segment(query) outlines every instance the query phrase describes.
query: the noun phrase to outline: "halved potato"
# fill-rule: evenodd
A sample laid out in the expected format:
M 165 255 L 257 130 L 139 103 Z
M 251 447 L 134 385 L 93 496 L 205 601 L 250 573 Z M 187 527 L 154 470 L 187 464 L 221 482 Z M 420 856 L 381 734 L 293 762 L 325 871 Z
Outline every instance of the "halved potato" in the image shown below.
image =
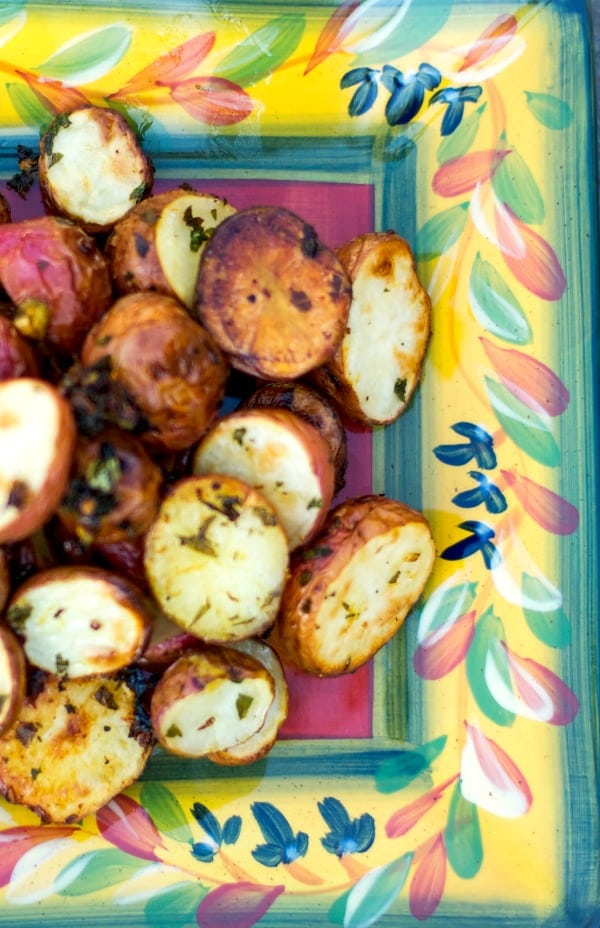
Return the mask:
M 0 737 L 0 792 L 7 800 L 30 808 L 45 822 L 75 822 L 96 811 L 140 777 L 155 742 L 149 725 L 144 719 L 137 682 L 122 673 L 74 680 L 39 674 L 11 729 Z
M 72 219 L 88 232 L 106 232 L 135 206 L 150 191 L 153 181 L 153 168 L 134 132 L 121 114 L 108 108 L 89 105 L 57 116 L 41 137 L 38 164 L 39 180 L 45 204 L 50 212 Z
M 287 573 L 289 560 L 287 536 L 272 506 L 263 494 L 235 477 L 220 475 L 200 475 L 181 479 L 167 492 L 154 522 L 146 535 L 145 567 L 151 589 L 160 607 L 174 622 L 203 640 L 229 642 L 260 635 L 274 624 Z
M 239 211 L 221 223 L 206 246 L 200 262 L 196 296 L 196 312 L 236 369 L 264 379 L 293 379 L 322 364 L 331 357 L 344 332 L 350 303 L 351 287 L 348 276 L 337 257 L 321 241 L 312 226 L 290 211 L 276 207 L 253 207 Z
M 25 538 L 44 524 L 57 509 L 66 487 L 73 458 L 76 436 L 75 422 L 70 406 L 55 387 L 48 382 L 35 378 L 21 377 L 0 382 L 0 544 L 17 541 Z
M 285 409 L 273 408 L 236 410 L 220 418 L 204 437 L 194 452 L 192 469 L 195 474 L 219 473 L 232 475 L 259 489 L 272 504 L 288 536 L 290 550 L 304 543 L 318 531 L 324 521 L 333 497 L 335 475 L 327 443 L 314 426 Z
M 22 647 L 18 639 L 3 620 L 0 624 L 0 735 L 8 730 L 12 725 L 21 709 L 25 697 L 26 679 L 26 664 Z
M 333 357 L 321 368 L 310 375 L 313 382 L 338 403 L 345 416 L 373 426 L 392 422 L 405 410 L 418 384 L 430 334 L 431 302 L 417 275 L 413 254 L 407 242 L 395 233 L 367 233 L 339 248 L 336 253 L 351 279 L 353 295 L 345 333 Z
M 163 611 L 157 608 L 155 611 L 151 634 L 143 653 L 135 663 L 142 668 L 154 672 L 161 673 L 185 652 L 199 646 L 200 638 L 183 629 L 166 616 Z
M 289 695 L 287 682 L 282 664 L 275 650 L 263 640 L 252 638 L 231 646 L 253 657 L 266 667 L 274 682 L 274 697 L 263 722 L 259 729 L 247 738 L 229 747 L 208 754 L 208 759 L 221 765 L 236 766 L 255 762 L 265 756 L 275 743 L 278 733 L 288 714 Z
M 172 753 L 189 757 L 199 757 L 229 748 L 247 739 L 261 728 L 274 698 L 275 688 L 273 679 L 263 663 L 246 653 L 224 646 L 205 646 L 184 654 L 167 669 L 153 690 L 151 701 L 151 718 L 154 732 L 159 743 Z
M 8 606 L 5 621 L 22 640 L 26 656 L 32 665 L 61 676 L 72 678 L 112 672 L 127 666 L 143 652 L 151 631 L 151 615 L 140 592 L 124 578 L 105 570 L 89 566 L 58 566 L 35 574 L 14 592 Z
M 307 547 L 293 554 L 290 577 L 284 591 L 278 622 L 269 640 L 283 659 L 302 671 L 321 676 L 334 676 L 355 670 L 373 656 L 400 628 L 407 614 L 420 597 L 435 562 L 435 546 L 430 527 L 424 516 L 399 502 L 382 496 L 369 495 L 348 499 L 332 510 L 323 532 Z
M 107 243 L 107 248 L 113 280 L 120 293 L 128 293 L 140 290 L 154 290 L 177 298 L 190 310 L 193 305 L 199 262 L 204 247 L 221 221 L 235 212 L 235 208 L 225 200 L 208 193 L 197 192 L 190 188 L 182 187 L 153 195 L 138 205 L 114 227 Z

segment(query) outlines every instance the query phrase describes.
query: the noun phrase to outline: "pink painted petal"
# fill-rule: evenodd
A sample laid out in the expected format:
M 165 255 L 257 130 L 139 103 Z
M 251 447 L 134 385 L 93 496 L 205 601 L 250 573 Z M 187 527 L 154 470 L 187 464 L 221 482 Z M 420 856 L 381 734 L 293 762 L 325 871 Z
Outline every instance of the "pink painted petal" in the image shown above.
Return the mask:
M 462 195 L 475 189 L 478 184 L 490 179 L 506 155 L 511 151 L 493 149 L 491 150 L 470 152 L 459 157 L 448 160 L 435 173 L 432 182 L 433 191 L 442 197 L 451 197 Z
M 54 839 L 69 837 L 77 830 L 77 826 L 56 826 L 40 825 L 38 826 L 17 826 L 0 831 L 0 887 L 6 886 L 10 882 L 13 870 L 16 865 L 23 855 L 34 847 Z
M 195 36 L 184 42 L 160 56 L 134 75 L 112 98 L 121 97 L 147 90 L 157 83 L 169 84 L 188 76 L 206 57 L 214 45 L 216 36 L 215 32 L 206 32 Z
M 501 471 L 502 475 L 507 485 L 512 489 L 524 510 L 535 522 L 547 531 L 559 535 L 567 535 L 576 531 L 579 525 L 579 511 L 575 506 L 553 491 L 514 471 Z
M 172 99 L 177 103 L 194 119 L 208 125 L 215 126 L 232 125 L 244 120 L 253 110 L 253 99 L 238 85 L 222 78 L 212 76 L 193 77 L 175 84 L 168 84 Z
M 416 800 L 392 814 L 386 824 L 386 833 L 389 838 L 399 837 L 407 833 L 437 802 L 442 796 L 446 789 L 456 781 L 458 775 L 454 775 L 439 786 L 434 788 Z
M 423 678 L 430 680 L 439 679 L 444 676 L 457 666 L 465 657 L 473 638 L 475 629 L 475 611 L 471 611 L 459 617 L 451 623 L 434 630 L 419 644 L 414 653 L 413 664 L 416 673 Z
M 570 723 L 577 714 L 579 707 L 578 699 L 571 689 L 551 670 L 530 658 L 525 658 L 518 655 L 502 643 L 507 655 L 515 689 L 530 718 L 557 725 L 565 725 Z
M 124 794 L 120 794 L 96 813 L 96 820 L 100 833 L 109 843 L 138 858 L 151 861 L 161 860 L 156 854 L 156 848 L 164 848 L 164 843 L 160 834 L 145 809 L 134 800 Z
M 461 761 L 461 791 L 465 799 L 499 817 L 506 818 L 516 818 L 526 813 L 530 807 L 533 798 L 529 787 L 523 775 L 517 766 L 498 744 L 484 735 L 476 726 L 466 723 L 467 733 L 467 740 L 462 752 Z
M 196 918 L 199 928 L 251 928 L 256 925 L 284 890 L 283 886 L 265 886 L 248 882 L 240 882 L 229 884 L 222 884 L 205 896 L 197 909 Z
M 552 369 L 533 356 L 515 349 L 499 347 L 485 337 L 481 337 L 480 341 L 490 361 L 503 384 L 523 403 L 536 411 L 543 412 L 551 416 L 558 416 L 566 410 L 570 398 L 568 389 Z
M 432 842 L 426 853 L 418 862 L 409 890 L 409 907 L 413 916 L 420 920 L 425 920 L 431 917 L 438 907 L 443 895 L 446 881 L 447 867 L 447 857 L 443 833 L 439 833 Z
M 501 209 L 496 207 L 495 214 L 496 228 L 500 249 L 508 268 L 519 282 L 532 293 L 547 301 L 555 301 L 561 297 L 566 287 L 566 279 L 557 255 L 546 240 L 520 219 L 504 203 Z
M 487 27 L 473 44 L 458 68 L 459 72 L 467 69 L 486 60 L 492 55 L 501 50 L 512 38 L 516 33 L 518 24 L 514 14 L 501 14 Z

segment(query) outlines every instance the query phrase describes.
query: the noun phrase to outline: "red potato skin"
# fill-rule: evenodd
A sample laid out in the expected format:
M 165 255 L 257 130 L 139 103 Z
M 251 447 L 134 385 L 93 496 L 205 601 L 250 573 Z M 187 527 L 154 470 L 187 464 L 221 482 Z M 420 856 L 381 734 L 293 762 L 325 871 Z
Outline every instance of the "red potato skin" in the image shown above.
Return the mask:
M 139 436 L 146 444 L 163 451 L 186 449 L 198 440 L 211 424 L 224 397 L 228 369 L 222 354 L 206 330 L 192 318 L 178 302 L 165 295 L 153 293 L 134 293 L 119 298 L 89 333 L 82 348 L 81 359 L 84 366 L 91 366 L 108 357 L 111 363 L 113 376 L 122 386 L 149 423 L 149 428 Z
M 72 222 L 53 216 L 45 216 L 18 222 L 0 225 L 0 283 L 16 307 L 14 325 L 26 336 L 45 343 L 50 349 L 64 355 L 76 354 L 90 328 L 100 317 L 112 302 L 112 286 L 107 263 L 93 238 Z
M 11 587 L 11 577 L 9 563 L 9 556 L 6 549 L 0 547 L 0 613 L 3 612 L 10 595 Z
M 7 316 L 0 315 L 0 381 L 11 379 L 16 377 L 29 376 L 37 377 L 39 373 L 39 365 L 34 351 L 31 345 L 21 334 Z

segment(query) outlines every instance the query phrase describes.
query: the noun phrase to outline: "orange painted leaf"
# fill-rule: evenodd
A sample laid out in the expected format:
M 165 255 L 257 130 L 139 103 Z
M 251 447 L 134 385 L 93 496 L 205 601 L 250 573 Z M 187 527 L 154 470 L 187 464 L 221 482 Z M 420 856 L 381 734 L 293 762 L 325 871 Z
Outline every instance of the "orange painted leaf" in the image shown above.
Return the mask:
M 514 14 L 501 14 L 488 26 L 473 44 L 458 68 L 459 73 L 487 59 L 500 50 L 509 42 L 516 32 L 518 24 Z
M 536 720 L 556 725 L 567 725 L 576 717 L 580 705 L 575 694 L 553 671 L 534 660 L 518 655 L 503 643 L 506 653 L 514 687 L 525 710 L 520 713 Z
M 314 50 L 303 74 L 307 74 L 321 63 L 331 54 L 338 50 L 351 30 L 353 22 L 352 16 L 361 5 L 361 0 L 343 0 L 327 21 L 316 42 Z
M 413 664 L 416 673 L 423 678 L 430 680 L 439 679 L 447 674 L 465 658 L 474 635 L 476 611 L 470 611 L 459 617 L 450 624 L 446 624 L 430 632 L 418 646 L 414 653 Z
M 420 920 L 425 920 L 431 917 L 438 907 L 443 895 L 446 881 L 447 867 L 447 857 L 443 833 L 439 833 L 430 845 L 425 854 L 418 862 L 409 888 L 409 907 L 413 916 Z
M 443 795 L 446 789 L 456 781 L 458 773 L 428 792 L 411 803 L 398 810 L 390 816 L 386 824 L 386 833 L 389 838 L 399 837 L 407 833 L 438 801 Z
M 544 300 L 555 301 L 561 297 L 566 287 L 566 279 L 558 257 L 548 242 L 538 233 L 521 221 L 505 203 L 502 208 L 495 207 L 495 220 L 499 246 L 507 266 L 515 277 L 527 290 Z
M 212 76 L 204 77 L 193 77 L 169 86 L 171 97 L 177 103 L 195 120 L 213 126 L 231 125 L 246 119 L 253 109 L 253 99 L 239 86 L 225 79 Z
M 167 85 L 187 77 L 206 57 L 214 46 L 216 36 L 215 32 L 211 31 L 196 35 L 160 56 L 134 75 L 118 92 L 112 95 L 113 98 L 120 98 L 146 90 L 157 84 Z
M 81 91 L 74 87 L 70 87 L 57 80 L 47 79 L 42 78 L 28 71 L 16 70 L 17 74 L 24 79 L 30 88 L 46 109 L 54 115 L 57 115 L 88 104 L 89 100 Z
M 553 491 L 514 471 L 501 471 L 502 475 L 507 485 L 512 489 L 524 510 L 537 524 L 547 531 L 557 535 L 567 535 L 576 531 L 579 524 L 579 510 L 575 506 Z
M 510 149 L 500 150 L 493 149 L 482 151 L 475 151 L 446 161 L 434 174 L 432 185 L 434 192 L 444 197 L 450 197 L 462 195 L 475 189 L 478 184 L 490 179 L 506 155 L 510 153 Z
M 511 391 L 521 402 L 538 412 L 543 412 L 551 416 L 561 415 L 567 407 L 570 398 L 568 389 L 552 369 L 531 355 L 515 349 L 499 347 L 485 337 L 481 337 L 480 341 L 490 361 L 505 387 Z

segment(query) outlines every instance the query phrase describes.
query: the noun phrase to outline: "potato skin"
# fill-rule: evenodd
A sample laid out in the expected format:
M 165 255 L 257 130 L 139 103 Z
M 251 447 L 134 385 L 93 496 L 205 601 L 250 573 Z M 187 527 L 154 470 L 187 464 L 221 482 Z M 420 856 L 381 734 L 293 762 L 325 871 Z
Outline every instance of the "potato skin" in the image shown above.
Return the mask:
M 26 663 L 24 653 L 18 638 L 4 621 L 0 621 L 0 736 L 11 728 L 21 709 L 25 697 L 26 685 Z
M 81 352 L 82 363 L 86 368 L 108 359 L 113 380 L 119 383 L 140 411 L 149 426 L 138 435 L 145 444 L 164 450 L 182 450 L 197 441 L 213 421 L 224 396 L 228 369 L 221 352 L 205 329 L 191 318 L 184 308 L 174 299 L 158 293 L 134 293 L 119 298 L 88 334 Z
M 39 373 L 39 365 L 31 344 L 24 338 L 8 317 L 0 314 L 0 381 L 23 376 L 30 376 L 37 377 Z
M 8 201 L 4 195 L 0 192 L 0 224 L 7 223 L 11 222 L 11 210 L 10 205 Z

